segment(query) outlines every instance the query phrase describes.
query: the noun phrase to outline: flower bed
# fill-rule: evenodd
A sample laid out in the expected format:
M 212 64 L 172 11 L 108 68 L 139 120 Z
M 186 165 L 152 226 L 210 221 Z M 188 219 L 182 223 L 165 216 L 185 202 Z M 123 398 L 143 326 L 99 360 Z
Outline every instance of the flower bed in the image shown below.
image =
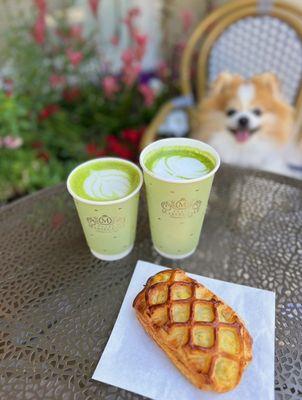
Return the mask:
M 30 26 L 21 27 L 10 34 L 7 58 L 12 61 L 11 71 L 2 78 L 2 88 L 0 94 L 0 201 L 5 201 L 64 180 L 69 171 L 77 164 L 85 160 L 105 155 L 110 155 L 137 160 L 139 142 L 144 129 L 152 119 L 161 103 L 170 96 L 171 86 L 167 84 L 169 78 L 166 66 L 162 63 L 154 74 L 144 74 L 141 69 L 141 63 L 148 44 L 148 37 L 137 29 L 136 22 L 141 11 L 137 8 L 131 8 L 123 22 L 127 28 L 129 39 L 129 46 L 122 52 L 121 59 L 122 68 L 118 75 L 110 75 L 105 56 L 99 53 L 95 32 L 89 38 L 83 34 L 83 27 L 78 24 L 69 24 L 65 14 L 56 15 L 55 23 L 47 24 L 51 17 L 47 10 L 46 0 L 34 0 L 36 15 Z M 88 0 L 92 16 L 96 16 L 99 2 L 95 0 Z M 112 46 L 118 46 L 120 38 L 115 35 L 111 40 Z

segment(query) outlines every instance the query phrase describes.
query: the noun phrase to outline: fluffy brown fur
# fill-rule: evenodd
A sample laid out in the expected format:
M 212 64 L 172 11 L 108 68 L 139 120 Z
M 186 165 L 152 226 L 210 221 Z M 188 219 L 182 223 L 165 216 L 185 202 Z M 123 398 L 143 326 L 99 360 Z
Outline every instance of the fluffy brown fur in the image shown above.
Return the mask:
M 255 95 L 249 105 L 250 109 L 260 108 L 263 112 L 261 128 L 256 134 L 271 139 L 275 142 L 282 144 L 288 141 L 291 133 L 293 120 L 293 108 L 282 99 L 277 78 L 271 72 L 256 76 L 249 80 L 245 80 L 242 76 L 226 73 L 222 73 L 213 84 L 208 96 L 204 99 L 198 105 L 194 131 L 191 136 L 208 142 L 212 134 L 226 130 L 226 110 L 233 108 L 237 110 L 242 110 L 243 108 L 237 94 L 240 86 L 245 83 L 251 83 L 255 90 Z

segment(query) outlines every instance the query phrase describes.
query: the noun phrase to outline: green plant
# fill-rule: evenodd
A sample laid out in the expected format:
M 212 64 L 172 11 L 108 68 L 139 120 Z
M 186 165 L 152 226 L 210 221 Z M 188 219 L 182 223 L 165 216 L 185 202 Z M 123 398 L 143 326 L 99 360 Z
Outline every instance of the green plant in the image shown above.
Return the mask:
M 88 158 L 111 155 L 137 160 L 138 146 L 144 127 L 150 122 L 159 106 L 169 95 L 168 87 L 157 79 L 156 86 L 141 73 L 141 62 L 145 52 L 148 38 L 137 29 L 135 22 L 141 12 L 136 8 L 130 9 L 124 21 L 128 31 L 129 45 L 121 54 L 122 68 L 118 75 L 104 73 L 106 61 L 99 52 L 93 36 L 84 36 L 82 26 L 69 23 L 66 8 L 53 15 L 47 10 L 47 0 L 34 0 L 36 11 L 32 22 L 10 32 L 7 57 L 10 61 L 11 74 L 2 82 L 4 89 L 0 94 L 0 200 L 9 199 L 59 182 L 65 179 L 72 167 Z M 89 1 L 92 14 L 96 15 L 98 8 L 98 0 Z M 88 67 L 101 59 L 103 59 L 93 74 Z M 112 40 L 112 46 L 117 45 L 119 38 L 115 36 Z M 48 25 L 45 20 L 51 20 L 52 24 Z

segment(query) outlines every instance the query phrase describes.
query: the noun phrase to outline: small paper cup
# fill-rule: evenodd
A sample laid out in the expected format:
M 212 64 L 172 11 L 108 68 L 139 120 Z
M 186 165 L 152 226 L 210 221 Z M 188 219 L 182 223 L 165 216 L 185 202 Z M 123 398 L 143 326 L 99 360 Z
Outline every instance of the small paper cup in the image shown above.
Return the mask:
M 210 146 L 200 141 L 186 138 L 170 138 L 156 141 L 145 148 L 140 155 L 140 164 L 143 170 L 147 196 L 148 209 L 152 240 L 156 251 L 161 255 L 168 258 L 177 259 L 181 259 L 189 256 L 194 253 L 198 244 L 201 230 L 211 188 L 214 176 L 220 165 L 220 158 L 217 152 Z M 156 175 L 147 168 L 145 164 L 148 154 L 156 150 L 168 146 L 177 146 L 192 147 L 206 152 L 214 163 L 214 169 L 207 174 L 199 178 L 187 180 L 166 179 Z
M 136 231 L 137 219 L 139 196 L 143 181 L 143 177 L 140 168 L 133 163 L 123 159 L 111 157 L 103 157 L 105 158 L 94 159 L 86 162 L 76 167 L 69 175 L 67 181 L 67 188 L 74 200 L 75 204 L 87 243 L 93 255 L 101 260 L 112 261 L 120 259 L 128 255 L 133 248 Z M 96 201 L 84 199 L 75 193 L 71 187 L 71 178 L 78 170 L 91 163 L 102 162 L 107 162 L 109 161 L 116 161 L 123 163 L 137 172 L 139 179 L 137 185 L 130 194 L 120 199 L 109 201 Z

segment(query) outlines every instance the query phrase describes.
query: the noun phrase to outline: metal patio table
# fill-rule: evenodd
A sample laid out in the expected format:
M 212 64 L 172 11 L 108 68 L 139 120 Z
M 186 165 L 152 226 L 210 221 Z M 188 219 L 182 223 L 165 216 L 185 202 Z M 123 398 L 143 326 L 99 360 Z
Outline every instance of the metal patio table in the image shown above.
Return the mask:
M 122 260 L 114 262 L 105 262 L 98 260 L 91 255 L 86 245 L 73 203 L 63 184 L 31 195 L 0 209 L 0 381 L 0 400 L 32 399 L 89 400 L 97 399 L 116 400 L 141 399 L 138 395 L 91 380 L 92 374 L 112 329 L 137 260 L 141 259 L 172 267 L 181 266 L 188 271 L 215 278 L 275 291 L 276 295 L 276 338 L 275 383 L 276 399 L 302 399 L 302 345 L 302 182 L 271 174 L 223 166 L 215 178 L 214 184 L 198 250 L 193 256 L 178 262 L 162 258 L 152 249 L 144 195 L 141 203 L 136 245 L 131 254 Z

